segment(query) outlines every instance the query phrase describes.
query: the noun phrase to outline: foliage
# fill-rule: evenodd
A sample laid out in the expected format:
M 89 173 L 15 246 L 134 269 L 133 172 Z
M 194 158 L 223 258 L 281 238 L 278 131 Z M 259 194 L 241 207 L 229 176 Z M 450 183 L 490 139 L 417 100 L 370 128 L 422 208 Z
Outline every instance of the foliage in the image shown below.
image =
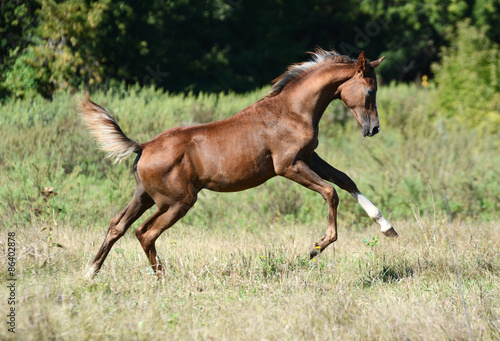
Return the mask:
M 104 72 L 93 44 L 95 38 L 94 29 L 101 21 L 107 2 L 95 3 L 89 7 L 86 1 L 78 0 L 71 0 L 58 3 L 53 0 L 39 0 L 41 8 L 37 12 L 37 18 L 41 23 L 36 29 L 36 39 L 22 51 L 15 61 L 12 69 L 6 71 L 5 87 L 17 96 L 21 96 L 34 91 L 40 93 L 45 97 L 50 98 L 55 90 L 71 88 L 75 89 L 81 84 L 88 84 L 101 83 Z
M 463 0 L 444 0 L 404 1 L 400 0 L 394 1 L 378 1 L 362 0 L 361 7 L 364 12 L 372 14 L 380 18 L 384 24 L 380 35 L 376 37 L 378 45 L 378 54 L 386 56 L 390 63 L 382 64 L 380 72 L 388 79 L 404 80 L 409 78 L 413 80 L 418 73 L 429 74 L 429 63 L 436 60 L 439 48 L 447 43 L 444 33 L 447 28 L 452 27 L 456 21 L 467 16 L 468 3 Z
M 308 1 L 287 1 L 167 0 L 139 1 L 123 0 L 14 0 L 2 4 L 0 30 L 2 37 L 0 49 L 2 97 L 9 93 L 19 97 L 35 91 L 50 99 L 55 91 L 81 87 L 107 89 L 123 82 L 127 84 L 153 85 L 174 92 L 194 92 L 247 91 L 266 84 L 280 73 L 288 64 L 305 59 L 304 51 L 311 50 L 316 46 L 335 47 L 342 53 L 357 56 L 362 49 L 373 59 L 385 54 L 390 63 L 383 63 L 379 71 L 384 80 L 412 80 L 422 73 L 429 74 L 429 64 L 437 60 L 440 48 L 451 43 L 445 31 L 463 18 L 471 18 L 473 24 L 484 28 L 492 41 L 499 43 L 497 0 L 395 1 L 378 1 L 352 0 L 341 2 L 318 0 Z
M 344 110 L 341 103 L 334 102 L 326 112 L 320 126 L 318 153 L 333 165 L 350 175 L 361 190 L 388 218 L 399 219 L 413 218 L 412 206 L 418 206 L 423 215 L 451 216 L 452 219 L 471 219 L 494 220 L 500 211 L 500 187 L 497 181 L 500 159 L 497 145 L 491 142 L 491 135 L 482 135 L 458 125 L 433 123 L 428 114 L 434 90 L 405 85 L 392 85 L 379 89 L 378 102 L 382 132 L 373 138 L 361 138 L 354 120 L 349 112 L 342 126 L 335 117 Z M 130 172 L 133 158 L 115 166 L 100 152 L 75 113 L 75 98 L 67 93 L 58 93 L 50 103 L 39 97 L 10 101 L 0 106 L 0 132 L 3 137 L 0 144 L 0 172 L 0 214 L 20 224 L 32 221 L 40 208 L 41 192 L 45 187 L 53 187 L 58 194 L 53 200 L 56 216 L 63 222 L 106 225 L 112 213 L 122 209 L 133 194 L 134 182 Z M 115 87 L 107 93 L 95 92 L 93 99 L 109 108 L 125 132 L 137 141 L 147 141 L 166 128 L 212 121 L 230 116 L 265 95 L 265 88 L 246 94 L 166 94 L 152 87 Z M 327 207 L 319 195 L 282 178 L 276 178 L 259 187 L 239 193 L 216 193 L 202 190 L 196 205 L 183 220 L 187 224 L 208 228 L 227 229 L 237 226 L 249 231 L 261 226 L 300 223 L 325 223 Z M 362 209 L 348 194 L 339 190 L 340 201 L 339 220 L 341 225 L 359 228 L 371 223 Z
M 438 85 L 435 100 L 435 104 L 437 113 L 447 118 L 452 118 L 459 124 L 465 124 L 476 127 L 483 131 L 499 132 L 498 127 L 500 123 L 500 45 L 494 43 L 487 38 L 485 29 L 479 29 L 466 22 L 458 24 L 456 35 L 452 39 L 453 43 L 450 47 L 442 49 L 442 63 L 434 65 L 435 81 Z
M 114 245 L 100 274 L 91 282 L 81 277 L 99 247 L 112 216 L 121 211 L 133 194 L 132 158 L 116 166 L 101 153 L 76 114 L 75 99 L 68 91 L 56 93 L 50 102 L 38 96 L 11 100 L 0 105 L 0 236 L 15 230 L 18 286 L 16 294 L 21 310 L 16 310 L 17 335 L 0 328 L 0 339 L 10 340 L 21 334 L 24 340 L 135 339 L 374 339 L 463 338 L 466 332 L 464 305 L 471 319 L 472 337 L 498 339 L 500 274 L 499 233 L 500 192 L 499 177 L 500 155 L 488 136 L 451 124 L 436 125 L 427 115 L 436 89 L 394 84 L 380 88 L 377 101 L 383 130 L 375 138 L 362 138 L 352 117 L 345 115 L 340 102 L 330 105 L 321 124 L 318 153 L 352 177 L 366 196 L 378 206 L 396 228 L 401 238 L 386 239 L 352 198 L 339 190 L 339 240 L 313 261 L 308 260 L 308 248 L 324 234 L 328 210 L 320 195 L 279 177 L 257 188 L 237 193 L 200 192 L 198 202 L 184 218 L 160 237 L 156 247 L 165 265 L 167 279 L 158 283 L 133 232 L 137 223 Z M 264 96 L 266 88 L 242 95 L 231 93 L 169 94 L 152 87 L 118 85 L 106 93 L 97 91 L 91 97 L 109 109 L 125 132 L 138 141 L 147 141 L 166 128 L 225 118 Z M 0 267 L 6 269 L 7 253 L 0 257 Z M 0 296 L 8 297 L 7 287 L 2 285 Z M 4 283 L 9 275 L 3 270 L 0 277 Z M 465 294 L 459 295 L 461 285 Z
M 363 0 L 360 4 L 361 11 L 369 15 L 373 22 L 381 23 L 379 32 L 371 38 L 370 31 L 376 32 L 374 24 L 366 23 L 364 32 L 366 36 L 362 39 L 371 45 L 366 47 L 375 55 L 385 55 L 390 62 L 381 65 L 379 71 L 385 80 L 413 80 L 423 74 L 429 74 L 431 63 L 439 60 L 439 52 L 441 48 L 452 43 L 452 39 L 447 33 L 450 29 L 454 29 L 457 22 L 469 18 L 476 27 L 484 27 L 493 41 L 500 43 L 500 34 L 497 23 L 500 18 L 498 8 L 500 2 L 496 0 L 429 0 L 409 1 L 405 0 L 387 1 L 377 1 Z
M 500 1 L 496 0 L 482 0 L 480 1 L 475 1 L 472 7 L 472 16 L 474 25 L 478 27 L 483 27 L 487 29 L 487 34 L 490 39 L 498 44 L 500 41 L 500 25 L 498 25 L 500 18 Z
M 372 239 L 368 239 L 368 238 L 363 239 L 363 243 L 367 246 L 372 248 L 373 249 L 379 245 L 380 244 L 379 241 L 377 237 L 372 237 Z
M 37 21 L 35 13 L 39 6 L 36 0 L 14 0 L 6 2 L 3 0 L 0 11 L 0 99 L 10 93 L 3 81 L 6 72 L 12 68 L 25 49 L 29 47 L 32 38 L 35 34 L 36 21 Z M 27 83 L 23 89 L 32 89 L 34 85 Z M 28 68 L 28 70 L 23 70 L 20 72 L 27 74 L 34 72 Z

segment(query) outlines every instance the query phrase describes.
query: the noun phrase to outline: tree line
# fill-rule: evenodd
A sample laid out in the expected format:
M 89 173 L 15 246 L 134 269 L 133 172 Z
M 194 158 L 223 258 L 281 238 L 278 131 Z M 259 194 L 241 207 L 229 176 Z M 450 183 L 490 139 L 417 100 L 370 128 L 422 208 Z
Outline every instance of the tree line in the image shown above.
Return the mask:
M 172 92 L 205 91 L 209 92 L 228 91 L 243 92 L 266 84 L 284 70 L 288 64 L 308 59 L 304 52 L 313 50 L 316 46 L 335 49 L 344 54 L 356 56 L 364 49 L 369 58 L 375 59 L 384 54 L 388 60 L 378 70 L 382 81 L 411 81 L 423 74 L 432 74 L 431 64 L 439 60 L 442 49 L 451 45 L 457 23 L 467 20 L 472 26 L 480 28 L 492 43 L 500 43 L 500 0 L 347 0 L 343 1 L 313 0 L 308 1 L 292 0 L 149 0 L 11 0 L 0 2 L 0 96 L 24 96 L 35 92 L 49 98 L 59 89 L 108 88 L 122 84 L 154 85 Z

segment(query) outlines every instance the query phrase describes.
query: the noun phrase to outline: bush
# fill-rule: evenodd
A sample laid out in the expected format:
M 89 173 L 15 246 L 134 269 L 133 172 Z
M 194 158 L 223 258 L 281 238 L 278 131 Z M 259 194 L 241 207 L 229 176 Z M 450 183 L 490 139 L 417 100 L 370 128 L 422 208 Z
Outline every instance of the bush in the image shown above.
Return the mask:
M 54 90 L 54 85 L 51 81 L 50 73 L 47 66 L 46 59 L 46 55 L 43 50 L 38 47 L 29 46 L 24 53 L 17 58 L 12 68 L 8 71 L 6 73 L 4 84 L 5 88 L 17 97 L 32 96 L 38 93 L 47 98 L 51 97 Z
M 434 102 L 436 112 L 442 117 L 453 118 L 452 122 L 462 123 L 478 128 L 482 131 L 496 132 L 500 123 L 500 47 L 487 38 L 485 29 L 480 29 L 470 25 L 468 21 L 457 24 L 456 36 L 450 40 L 454 43 L 449 47 L 442 49 L 442 59 L 440 64 L 433 65 L 437 87 L 437 91 Z

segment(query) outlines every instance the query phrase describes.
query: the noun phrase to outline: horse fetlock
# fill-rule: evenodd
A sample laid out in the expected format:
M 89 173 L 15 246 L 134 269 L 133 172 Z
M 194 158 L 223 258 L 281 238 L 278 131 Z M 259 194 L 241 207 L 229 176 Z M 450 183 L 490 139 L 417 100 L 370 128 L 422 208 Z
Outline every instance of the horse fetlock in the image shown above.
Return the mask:
M 97 266 L 94 264 L 92 264 L 87 270 L 84 277 L 90 280 L 94 278 L 98 271 Z
M 384 231 L 383 229 L 382 232 L 386 237 L 398 237 L 398 235 L 394 228 L 392 227 L 389 229 Z
M 382 232 L 387 231 L 393 228 L 391 224 L 380 214 L 380 216 L 374 219 L 373 219 L 381 228 L 381 230 Z
M 312 259 L 320 253 L 320 251 L 314 247 L 310 250 L 310 259 Z
M 367 212 L 370 218 L 374 221 L 380 224 L 380 221 L 385 219 L 379 209 L 375 207 L 372 208 L 367 210 Z

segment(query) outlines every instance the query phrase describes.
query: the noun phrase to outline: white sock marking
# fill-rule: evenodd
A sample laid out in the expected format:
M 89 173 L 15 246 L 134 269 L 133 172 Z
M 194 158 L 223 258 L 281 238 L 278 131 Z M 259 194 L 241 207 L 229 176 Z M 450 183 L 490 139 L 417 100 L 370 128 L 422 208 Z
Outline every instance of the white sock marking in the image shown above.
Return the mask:
M 390 230 L 392 226 L 383 216 L 378 208 L 373 204 L 361 193 L 357 193 L 353 192 L 354 193 L 350 193 L 358 202 L 366 212 L 370 218 L 380 225 L 381 231 L 385 231 Z
M 85 275 L 86 278 L 89 279 L 93 279 L 96 274 L 97 270 L 95 264 L 94 264 L 90 266 L 89 267 Z

